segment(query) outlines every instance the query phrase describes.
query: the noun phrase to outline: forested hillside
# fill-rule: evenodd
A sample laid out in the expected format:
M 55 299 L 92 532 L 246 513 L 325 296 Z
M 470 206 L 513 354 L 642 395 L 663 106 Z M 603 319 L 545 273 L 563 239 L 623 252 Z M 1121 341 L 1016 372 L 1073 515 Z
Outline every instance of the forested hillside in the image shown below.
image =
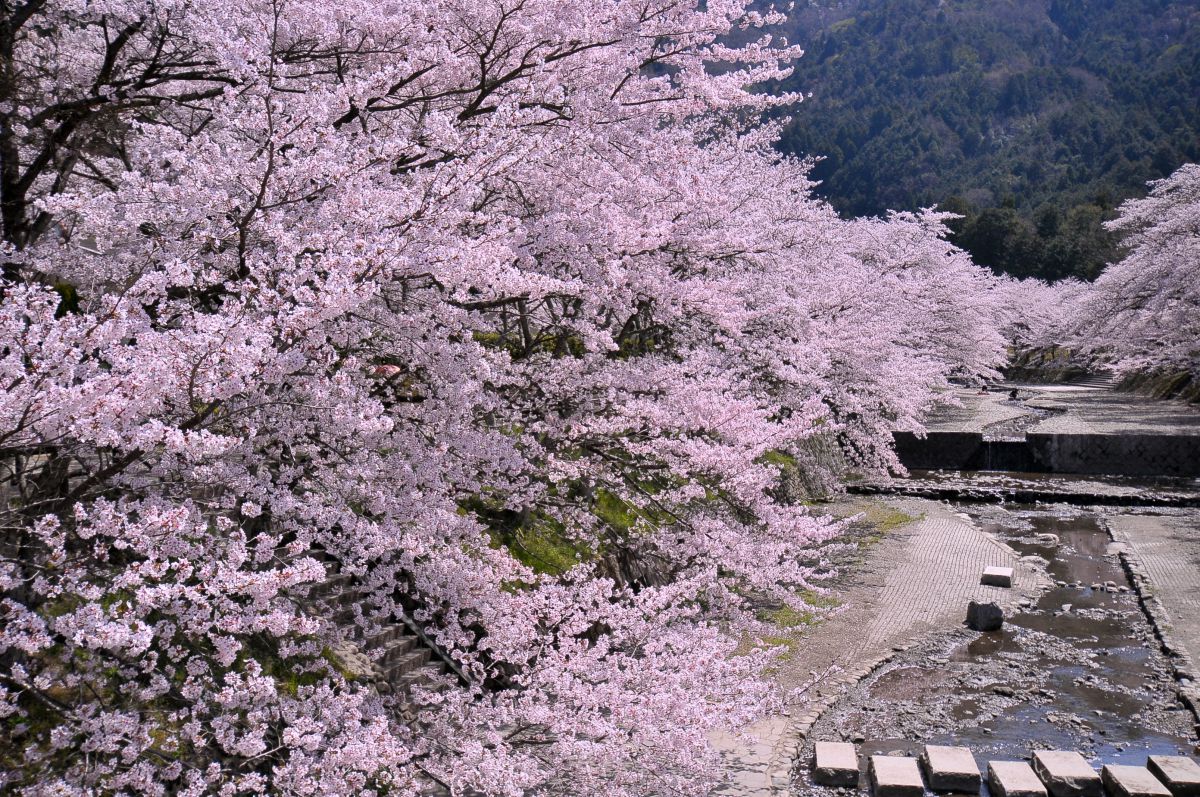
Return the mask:
M 855 0 L 837 3 L 817 2 L 792 13 L 790 39 L 807 50 L 783 88 L 812 93 L 785 133 L 780 146 L 787 152 L 824 156 L 813 175 L 824 183 L 819 189 L 842 213 L 865 214 L 937 204 L 967 217 L 956 225 L 956 240 L 985 265 L 1017 275 L 1093 277 L 1114 256 L 1115 238 L 1101 227 L 1122 199 L 1145 194 L 1145 181 L 1164 177 L 1185 161 L 1200 161 L 1200 4 L 1175 0 L 1008 0 Z

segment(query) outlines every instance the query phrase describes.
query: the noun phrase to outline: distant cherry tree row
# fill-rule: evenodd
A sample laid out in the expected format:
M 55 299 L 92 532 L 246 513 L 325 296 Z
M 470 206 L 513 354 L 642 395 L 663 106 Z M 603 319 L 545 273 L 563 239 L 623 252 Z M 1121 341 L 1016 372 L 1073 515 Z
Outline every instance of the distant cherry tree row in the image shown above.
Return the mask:
M 1091 368 L 1111 368 L 1121 377 L 1189 379 L 1200 377 L 1200 200 L 1200 164 L 1186 164 L 1165 179 L 1150 182 L 1148 196 L 1123 202 L 1117 217 L 1105 225 L 1122 239 L 1122 257 L 1107 266 L 1094 283 L 1066 281 L 1052 285 L 1034 282 L 1011 283 L 1012 307 L 1019 308 L 1016 339 L 1021 347 L 1048 350 L 1063 346 L 1075 359 Z
M 1186 164 L 1167 178 L 1152 182 L 1147 197 L 1127 201 L 1120 207 L 1119 217 L 1106 226 L 1123 236 L 1124 256 L 1105 270 L 1090 289 L 1081 295 L 1069 326 L 1070 339 L 1083 350 L 1114 366 L 1121 372 L 1186 372 L 1194 378 L 1200 377 L 1200 164 Z

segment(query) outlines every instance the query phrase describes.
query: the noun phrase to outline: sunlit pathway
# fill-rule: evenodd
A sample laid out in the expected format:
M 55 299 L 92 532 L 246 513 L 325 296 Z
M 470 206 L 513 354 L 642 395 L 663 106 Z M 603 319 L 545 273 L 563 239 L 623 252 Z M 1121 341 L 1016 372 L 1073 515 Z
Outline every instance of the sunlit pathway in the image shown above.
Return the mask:
M 1170 626 L 1167 630 L 1174 644 L 1182 646 L 1194 669 L 1196 661 L 1200 661 L 1200 529 L 1196 524 L 1196 515 L 1191 513 L 1184 515 L 1143 515 L 1125 514 L 1110 516 L 1106 521 L 1114 538 L 1128 546 L 1150 580 L 1151 596 L 1157 597 L 1169 618 Z

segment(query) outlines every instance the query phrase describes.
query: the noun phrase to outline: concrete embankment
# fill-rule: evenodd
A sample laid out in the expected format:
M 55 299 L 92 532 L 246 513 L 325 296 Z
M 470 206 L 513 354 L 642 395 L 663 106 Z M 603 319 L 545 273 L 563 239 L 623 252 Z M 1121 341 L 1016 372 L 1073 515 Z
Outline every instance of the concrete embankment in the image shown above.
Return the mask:
M 1200 435 L 1173 435 L 1137 433 L 1047 433 L 1029 432 L 1020 440 L 988 440 L 983 432 L 947 431 L 930 431 L 923 439 L 903 431 L 895 435 L 898 456 L 906 468 L 924 470 L 973 470 L 1073 474 L 1101 474 L 1127 476 L 1143 476 L 1200 477 Z
M 1142 477 L 1200 477 L 1200 410 L 1181 402 L 1157 401 L 1096 386 L 1005 385 L 1000 392 L 959 391 L 956 406 L 945 407 L 929 419 L 926 436 L 899 431 L 895 436 L 898 456 L 906 468 L 917 470 L 1000 471 L 1028 473 L 1085 474 Z

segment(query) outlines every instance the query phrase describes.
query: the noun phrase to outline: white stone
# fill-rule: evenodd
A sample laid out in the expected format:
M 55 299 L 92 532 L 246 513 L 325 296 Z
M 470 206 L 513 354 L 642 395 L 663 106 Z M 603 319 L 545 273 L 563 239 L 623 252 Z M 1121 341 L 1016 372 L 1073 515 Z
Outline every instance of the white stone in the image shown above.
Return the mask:
M 1032 766 L 1053 797 L 1100 797 L 1102 790 L 1100 776 L 1079 753 L 1072 751 L 1055 751 L 1039 750 L 1034 753 Z
M 1127 765 L 1105 765 L 1102 770 L 1103 782 L 1111 797 L 1171 797 L 1171 791 L 1161 782 L 1147 769 L 1143 767 Z
M 858 786 L 859 770 L 857 753 L 854 745 L 850 743 L 834 742 L 816 742 L 814 751 L 813 768 L 813 780 L 820 784 L 834 786 Z
M 874 797 L 922 797 L 924 793 L 924 786 L 916 758 L 878 755 L 871 755 L 870 760 L 870 778 Z
M 970 750 L 964 747 L 925 745 L 920 759 L 923 766 L 930 789 L 936 791 L 950 791 L 960 793 L 979 793 L 981 785 L 981 776 L 978 767 Z
M 1156 775 L 1168 788 L 1175 797 L 1200 797 L 1200 764 L 1190 758 L 1182 756 L 1173 756 L 1151 755 L 1148 760 L 1148 769 Z
M 1012 587 L 1013 568 L 1007 567 L 991 566 L 987 566 L 984 570 L 980 583 L 986 585 L 1004 587 Z
M 1030 766 L 1022 761 L 990 761 L 988 765 L 988 775 L 989 789 L 993 797 L 1047 797 L 1047 791 Z

